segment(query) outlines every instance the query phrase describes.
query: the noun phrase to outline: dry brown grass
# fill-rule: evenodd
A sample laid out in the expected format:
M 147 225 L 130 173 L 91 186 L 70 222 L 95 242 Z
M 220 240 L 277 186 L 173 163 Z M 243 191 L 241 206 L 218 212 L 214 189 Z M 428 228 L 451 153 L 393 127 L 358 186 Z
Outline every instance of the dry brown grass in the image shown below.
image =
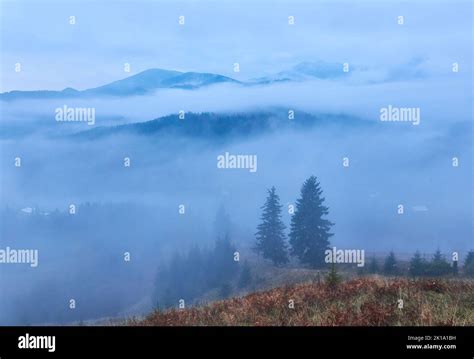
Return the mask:
M 182 310 L 156 311 L 142 320 L 129 320 L 128 325 L 175 326 L 333 326 L 355 326 L 456 325 L 474 325 L 474 282 L 466 280 L 423 279 L 415 280 L 400 278 L 365 277 L 347 281 L 335 288 L 331 288 L 323 283 L 309 283 L 281 287 L 262 292 L 250 294 L 243 297 L 214 302 L 209 305 Z M 398 309 L 397 302 L 399 298 L 404 300 L 404 309 Z M 294 300 L 294 309 L 289 308 L 289 300 Z

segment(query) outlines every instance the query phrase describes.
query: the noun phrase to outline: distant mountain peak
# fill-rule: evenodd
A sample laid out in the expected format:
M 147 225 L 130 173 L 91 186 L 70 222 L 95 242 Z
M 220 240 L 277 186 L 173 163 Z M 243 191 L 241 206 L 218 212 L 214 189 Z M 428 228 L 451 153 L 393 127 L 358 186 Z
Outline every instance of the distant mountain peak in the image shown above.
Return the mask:
M 65 93 L 74 94 L 79 93 L 79 91 L 73 88 L 69 87 L 68 87 L 64 89 L 60 92 Z
M 20 99 L 40 99 L 53 98 L 86 97 L 119 96 L 132 96 L 149 94 L 159 89 L 183 89 L 192 90 L 211 85 L 223 83 L 228 83 L 254 85 L 263 85 L 275 82 L 302 81 L 315 78 L 324 79 L 336 78 L 343 75 L 342 64 L 325 62 L 318 60 L 311 62 L 307 61 L 297 64 L 288 70 L 280 72 L 274 75 L 244 83 L 229 77 L 213 73 L 199 72 L 187 72 L 157 68 L 148 69 L 116 81 L 97 87 L 81 91 L 68 87 L 61 91 L 13 91 L 0 94 L 0 99 L 6 101 Z
M 277 82 L 298 81 L 302 81 L 314 79 L 338 79 L 345 74 L 343 70 L 343 63 L 329 62 L 319 60 L 313 61 L 305 61 L 297 64 L 287 70 L 281 71 L 273 75 L 255 79 L 253 83 L 262 84 Z
M 220 83 L 238 83 L 240 82 L 229 77 L 211 73 L 189 72 L 185 72 L 155 68 L 148 69 L 128 77 L 94 88 L 88 89 L 81 91 L 68 87 L 61 91 L 13 91 L 0 94 L 0 99 L 5 100 L 12 100 L 25 98 L 30 99 L 58 98 L 84 96 L 88 97 L 95 96 L 125 96 L 142 95 L 150 93 L 161 88 L 170 88 L 193 89 Z

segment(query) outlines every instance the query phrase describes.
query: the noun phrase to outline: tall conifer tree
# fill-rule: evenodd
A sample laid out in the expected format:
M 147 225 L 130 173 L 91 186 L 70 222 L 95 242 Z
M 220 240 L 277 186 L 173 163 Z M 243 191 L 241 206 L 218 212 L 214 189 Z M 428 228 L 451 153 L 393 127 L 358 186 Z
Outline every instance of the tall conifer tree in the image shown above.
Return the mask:
M 261 223 L 257 226 L 256 241 L 256 245 L 255 250 L 265 258 L 271 260 L 276 265 L 284 264 L 288 262 L 288 257 L 286 241 L 286 237 L 284 231 L 286 227 L 281 219 L 281 214 L 282 208 L 279 197 L 274 186 L 268 192 L 268 196 L 262 209 Z
M 324 204 L 325 199 L 322 195 L 322 190 L 316 176 L 312 176 L 305 181 L 301 189 L 301 198 L 297 200 L 295 211 L 291 220 L 291 228 L 290 236 L 291 254 L 297 256 L 301 263 L 306 264 L 314 268 L 318 268 L 325 265 L 325 251 L 329 249 L 331 233 L 330 228 L 334 225 L 330 221 L 324 218 L 330 211 Z

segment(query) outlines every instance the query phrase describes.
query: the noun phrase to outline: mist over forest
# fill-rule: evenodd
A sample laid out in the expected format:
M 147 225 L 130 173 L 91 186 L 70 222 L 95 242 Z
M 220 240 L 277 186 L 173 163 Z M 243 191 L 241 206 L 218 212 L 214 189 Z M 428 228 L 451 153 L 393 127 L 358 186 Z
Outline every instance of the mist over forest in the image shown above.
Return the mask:
M 181 294 L 193 300 L 210 288 L 225 297 L 229 280 L 238 287 L 247 258 L 251 258 L 261 211 L 268 189 L 275 185 L 283 207 L 283 222 L 289 227 L 291 216 L 287 208 L 297 200 L 303 182 L 312 175 L 318 177 L 333 226 L 332 246 L 362 249 L 369 253 L 394 253 L 409 256 L 415 252 L 433 253 L 438 249 L 448 257 L 455 250 L 463 259 L 474 246 L 473 219 L 472 94 L 472 54 L 462 54 L 463 77 L 439 70 L 445 59 L 433 58 L 436 48 L 427 43 L 426 57 L 403 53 L 387 67 L 375 56 L 364 66 L 362 53 L 357 53 L 353 74 L 345 76 L 310 72 L 315 69 L 300 59 L 307 57 L 319 66 L 338 67 L 340 62 L 316 60 L 316 53 L 303 53 L 291 61 L 272 59 L 283 68 L 263 62 L 244 80 L 240 75 L 214 70 L 240 81 L 209 81 L 193 74 L 191 87 L 181 77 L 179 86 L 126 95 L 104 92 L 86 96 L 31 98 L 31 94 L 7 94 L 12 90 L 22 90 L 21 83 L 6 76 L 16 87 L 5 89 L 0 100 L 0 175 L 0 247 L 39 249 L 39 265 L 35 268 L 23 264 L 2 265 L 0 276 L 0 325 L 70 323 L 106 317 L 123 317 L 142 314 L 160 306 L 170 306 Z M 380 121 L 380 109 L 389 105 L 420 108 L 421 123 Z M 55 121 L 55 109 L 65 106 L 95 108 L 95 124 Z M 218 168 L 216 159 L 225 153 L 257 156 L 257 171 L 244 168 Z M 178 272 L 184 265 L 202 270 L 194 272 L 193 286 L 177 288 L 189 272 Z M 235 268 L 217 259 L 237 252 L 242 256 Z M 74 312 L 67 305 L 72 297 L 78 305 Z M 112 80 L 111 74 L 102 74 L 102 85 Z M 49 89 L 39 78 L 35 90 Z M 342 49 L 334 49 L 327 56 L 335 59 Z M 396 212 L 401 203 L 404 207 L 403 216 Z M 335 36 L 340 38 L 347 29 L 341 28 Z M 189 67 L 199 70 L 193 58 Z M 14 165 L 19 157 L 22 166 Z M 142 66 L 152 68 L 146 60 Z M 460 164 L 453 166 L 454 156 Z

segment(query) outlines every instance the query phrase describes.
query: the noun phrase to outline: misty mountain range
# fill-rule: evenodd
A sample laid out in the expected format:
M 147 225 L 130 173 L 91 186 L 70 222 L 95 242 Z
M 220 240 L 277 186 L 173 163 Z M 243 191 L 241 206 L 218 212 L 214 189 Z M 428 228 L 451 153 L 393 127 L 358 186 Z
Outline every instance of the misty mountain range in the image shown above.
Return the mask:
M 181 89 L 192 90 L 220 83 L 232 83 L 247 86 L 264 85 L 279 82 L 302 81 L 313 79 L 337 79 L 347 75 L 343 70 L 343 64 L 318 61 L 316 62 L 303 62 L 286 71 L 282 71 L 273 75 L 254 79 L 244 82 L 225 76 L 211 73 L 185 72 L 161 69 L 148 69 L 130 77 L 97 87 L 81 91 L 71 88 L 66 88 L 61 91 L 40 90 L 36 91 L 11 91 L 0 94 L 0 99 L 6 101 L 25 99 L 67 98 L 113 96 L 133 96 L 149 94 L 158 89 Z
M 255 111 L 243 113 L 185 113 L 185 120 L 179 118 L 178 114 L 163 116 L 153 120 L 137 123 L 113 126 L 102 126 L 70 135 L 71 138 L 86 140 L 101 139 L 113 135 L 125 134 L 151 136 L 165 135 L 204 140 L 211 140 L 215 143 L 236 139 L 248 138 L 281 130 L 300 130 L 307 129 L 317 126 L 375 126 L 373 122 L 366 121 L 353 116 L 324 114 L 316 115 L 299 111 L 296 113 L 297 121 L 288 119 L 286 110 L 270 109 L 264 111 Z

